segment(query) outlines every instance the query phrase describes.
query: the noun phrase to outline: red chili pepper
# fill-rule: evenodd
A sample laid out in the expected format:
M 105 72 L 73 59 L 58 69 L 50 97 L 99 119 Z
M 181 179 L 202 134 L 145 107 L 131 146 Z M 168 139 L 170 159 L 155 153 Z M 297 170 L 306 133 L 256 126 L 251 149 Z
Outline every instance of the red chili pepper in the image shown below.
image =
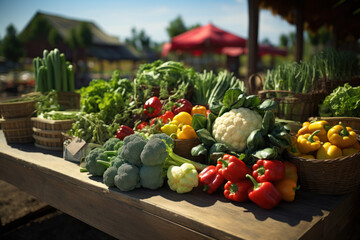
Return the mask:
M 246 177 L 250 178 L 254 186 L 249 189 L 248 194 L 249 199 L 259 206 L 265 209 L 271 209 L 280 203 L 282 197 L 281 195 L 274 185 L 270 182 L 262 182 L 258 183 L 251 175 L 247 174 Z
M 234 183 L 230 181 L 227 182 L 224 187 L 224 195 L 227 199 L 238 202 L 243 202 L 248 200 L 249 199 L 248 194 L 249 189 L 253 187 L 251 180 L 247 179 L 245 179 L 239 182 L 235 183 Z
M 121 140 L 122 140 L 127 136 L 134 134 L 134 130 L 131 128 L 127 126 L 123 125 L 121 125 L 117 131 L 115 137 L 120 139 Z
M 172 112 L 176 115 L 181 112 L 189 112 L 187 113 L 191 114 L 191 109 L 192 111 L 193 106 L 188 100 L 184 99 L 179 99 L 174 105 L 172 109 Z
M 278 160 L 260 160 L 262 159 L 258 160 L 256 164 L 253 165 L 253 172 L 252 176 L 259 182 L 276 181 L 283 179 L 285 175 L 285 168 L 284 163 Z
M 208 109 L 206 112 L 206 117 L 208 117 L 208 115 L 212 112 Z
M 152 97 L 146 101 L 144 105 L 144 114 L 151 118 L 156 116 L 161 112 L 162 108 L 162 103 L 161 103 L 159 98 L 157 97 Z
M 139 130 L 140 130 L 149 125 L 149 123 L 144 121 L 145 122 L 141 122 L 141 123 L 137 125 L 136 129 Z
M 170 118 L 170 122 L 173 118 L 174 117 L 174 113 L 170 111 L 166 111 L 164 114 L 158 117 L 151 119 L 151 123 L 150 124 L 151 126 L 157 122 L 155 121 L 161 119 L 163 123 L 164 124 L 168 123 Z
M 225 154 L 222 159 L 218 160 L 217 163 L 216 167 L 219 173 L 220 174 L 227 180 L 233 182 L 238 182 L 241 180 L 245 179 L 245 177 L 247 173 L 247 167 L 244 162 L 240 160 L 236 157 L 228 154 Z
M 211 165 L 201 171 L 198 176 L 200 186 L 204 186 L 203 189 L 203 191 L 205 191 L 209 194 L 213 193 L 216 190 L 223 184 L 224 180 L 223 176 L 219 174 L 215 166 Z

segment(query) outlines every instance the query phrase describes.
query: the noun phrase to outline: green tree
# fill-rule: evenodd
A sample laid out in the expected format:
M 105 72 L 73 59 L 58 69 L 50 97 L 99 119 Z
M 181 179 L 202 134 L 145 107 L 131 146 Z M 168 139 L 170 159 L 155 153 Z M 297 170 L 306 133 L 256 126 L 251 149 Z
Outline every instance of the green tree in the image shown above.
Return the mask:
M 126 38 L 125 41 L 128 44 L 132 46 L 139 51 L 142 51 L 150 49 L 153 44 L 150 37 L 148 36 L 147 35 L 144 30 L 140 30 L 140 32 L 137 31 L 135 27 L 131 29 L 131 36 L 130 38 Z
M 24 50 L 23 45 L 19 39 L 15 28 L 11 23 L 7 28 L 7 31 L 1 45 L 1 52 L 4 57 L 8 60 L 16 64 L 19 60 L 24 54 Z
M 261 42 L 262 44 L 266 44 L 271 45 L 271 42 L 269 38 L 264 38 Z
M 169 23 L 169 25 L 166 29 L 170 39 L 171 39 L 176 36 L 187 31 L 188 30 L 185 25 L 181 17 L 182 16 L 179 16 L 177 17 Z
M 34 18 L 29 27 L 20 35 L 20 39 L 24 42 L 27 42 L 32 40 L 36 40 L 40 39 L 47 38 L 51 28 L 51 26 L 45 18 L 41 16 L 38 16 Z
M 86 22 L 81 22 L 77 29 L 77 36 L 78 42 L 81 47 L 86 47 L 91 46 L 92 42 L 92 34 L 91 30 L 89 26 Z
M 287 47 L 288 47 L 289 41 L 289 37 L 285 34 L 281 34 L 280 37 L 280 46 Z

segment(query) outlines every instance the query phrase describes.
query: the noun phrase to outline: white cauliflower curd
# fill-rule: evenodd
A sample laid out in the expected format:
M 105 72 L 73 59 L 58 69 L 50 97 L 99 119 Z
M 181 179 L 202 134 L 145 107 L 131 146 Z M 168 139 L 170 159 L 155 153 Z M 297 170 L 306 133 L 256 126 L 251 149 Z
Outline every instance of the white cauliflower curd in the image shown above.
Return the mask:
M 261 128 L 262 118 L 258 112 L 251 110 L 247 108 L 239 108 L 237 109 L 233 109 L 225 113 L 221 116 L 216 119 L 213 126 L 213 135 L 217 142 L 223 143 L 229 146 L 231 150 L 238 152 L 242 152 L 246 147 L 247 138 L 253 130 Z

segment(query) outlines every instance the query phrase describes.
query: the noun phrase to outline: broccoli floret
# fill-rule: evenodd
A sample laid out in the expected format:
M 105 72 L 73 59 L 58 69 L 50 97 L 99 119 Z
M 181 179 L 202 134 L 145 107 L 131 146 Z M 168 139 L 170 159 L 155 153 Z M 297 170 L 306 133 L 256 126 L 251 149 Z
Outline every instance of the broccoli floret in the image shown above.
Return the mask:
M 124 159 L 127 162 L 135 165 L 139 167 L 141 166 L 141 160 L 140 156 L 143 149 L 146 144 L 147 143 L 145 139 L 139 135 L 136 138 L 136 134 L 133 134 L 124 138 L 124 144 L 120 153 L 120 157 Z
M 125 163 L 124 159 L 123 159 L 118 156 L 117 157 L 113 159 L 110 163 L 110 166 L 116 166 L 114 167 L 118 168 L 124 163 Z
M 116 187 L 122 191 L 129 191 L 141 186 L 140 183 L 139 168 L 134 165 L 128 163 L 124 163 L 119 167 L 117 171 L 117 175 L 114 178 L 114 183 Z
M 104 164 L 98 163 L 97 160 L 108 161 L 108 157 L 105 153 L 104 155 L 104 149 L 102 148 L 94 148 L 94 149 L 89 152 L 89 153 L 85 158 L 85 167 L 90 174 L 97 176 L 102 176 L 104 172 L 107 168 Z
M 150 140 L 156 138 L 163 140 L 165 140 L 166 144 L 170 146 L 174 146 L 174 142 L 173 138 L 172 138 L 166 134 L 164 133 L 158 133 L 160 134 L 155 134 L 151 136 Z
M 117 150 L 119 154 L 121 152 L 121 148 L 123 147 L 124 142 L 120 140 L 121 141 L 119 141 L 115 144 L 114 149 L 116 152 Z
M 116 149 L 114 148 L 117 143 L 121 141 L 120 139 L 113 137 L 111 138 L 110 138 L 104 143 L 103 148 L 107 151 L 112 151 Z
M 140 169 L 140 180 L 142 187 L 150 189 L 157 189 L 163 186 L 164 181 L 163 174 L 163 167 L 162 165 L 154 166 L 147 166 L 143 165 Z
M 133 141 L 137 139 L 141 140 L 145 140 L 143 136 L 139 134 L 132 134 L 130 135 L 125 137 L 123 141 L 125 146 L 128 142 L 129 142 Z
M 146 144 L 140 156 L 142 164 L 149 166 L 151 166 L 162 165 L 163 163 L 169 155 L 167 151 L 167 148 L 165 142 L 160 138 L 154 138 L 152 137 Z
M 117 174 L 118 168 L 116 166 L 112 166 L 110 167 L 104 172 L 103 177 L 103 183 L 109 187 L 113 187 L 114 185 L 114 179 Z

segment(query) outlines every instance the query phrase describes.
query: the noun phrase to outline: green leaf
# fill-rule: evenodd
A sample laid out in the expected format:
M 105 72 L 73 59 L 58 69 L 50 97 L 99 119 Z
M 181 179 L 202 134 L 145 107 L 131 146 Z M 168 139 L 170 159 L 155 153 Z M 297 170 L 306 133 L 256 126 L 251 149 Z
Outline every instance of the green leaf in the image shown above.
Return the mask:
M 222 102 L 223 102 L 224 105 L 229 108 L 239 101 L 238 96 L 243 93 L 241 89 L 237 88 L 230 88 L 232 89 L 228 89 L 225 94 Z
M 193 127 L 195 131 L 203 128 L 207 128 L 207 119 L 204 115 L 200 114 L 194 114 L 192 118 L 191 126 Z

